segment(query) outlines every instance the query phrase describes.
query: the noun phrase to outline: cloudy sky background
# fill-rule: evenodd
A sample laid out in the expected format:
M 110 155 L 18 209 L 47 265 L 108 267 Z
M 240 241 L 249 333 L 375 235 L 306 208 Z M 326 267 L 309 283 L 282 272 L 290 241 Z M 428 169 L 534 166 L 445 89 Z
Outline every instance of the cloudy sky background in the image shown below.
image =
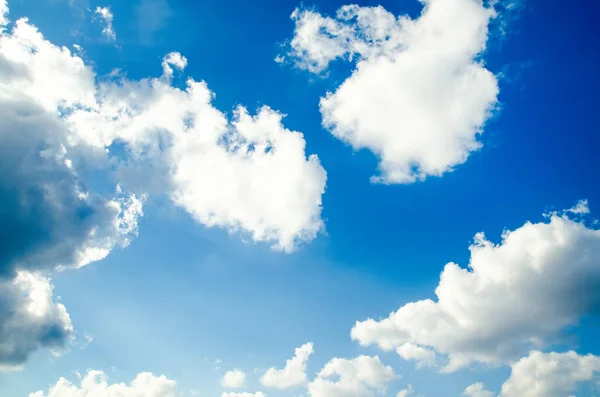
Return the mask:
M 597 228 L 599 146 L 596 92 L 600 89 L 595 1 L 566 6 L 564 2 L 451 0 L 360 2 L 218 1 L 148 0 L 96 3 L 86 0 L 0 0 L 0 280 L 0 395 L 48 397 L 298 396 L 317 397 L 425 396 L 597 396 L 600 359 L 598 312 L 600 305 L 600 232 Z

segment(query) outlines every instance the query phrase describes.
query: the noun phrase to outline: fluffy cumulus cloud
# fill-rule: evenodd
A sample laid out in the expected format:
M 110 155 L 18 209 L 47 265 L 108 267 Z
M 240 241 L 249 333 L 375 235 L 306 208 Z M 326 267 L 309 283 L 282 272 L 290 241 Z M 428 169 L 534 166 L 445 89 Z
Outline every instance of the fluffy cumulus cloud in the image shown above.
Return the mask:
M 113 41 L 116 40 L 116 33 L 113 27 L 113 22 L 114 16 L 110 8 L 111 7 L 102 7 L 98 6 L 95 10 L 95 13 L 101 20 L 104 25 L 102 33 L 106 38 Z
M 543 353 L 539 351 L 533 351 L 528 356 L 521 359 L 513 365 L 510 377 L 502 386 L 501 397 L 519 397 L 523 396 L 534 397 L 560 397 L 573 395 L 578 385 L 583 382 L 598 381 L 600 373 L 600 357 L 591 355 L 582 356 L 572 351 L 565 353 Z
M 286 364 L 284 368 L 280 370 L 273 368 L 268 369 L 266 373 L 259 379 L 263 386 L 284 389 L 305 384 L 307 381 L 306 368 L 307 362 L 313 351 L 313 343 L 308 343 L 296 349 L 294 357 L 286 361 Z
M 72 337 L 73 327 L 64 306 L 53 301 L 53 288 L 47 274 L 54 270 L 80 267 L 104 258 L 116 246 L 126 247 L 137 234 L 137 220 L 142 214 L 142 199 L 117 188 L 114 195 L 104 196 L 87 188 L 81 165 L 88 152 L 86 147 L 72 148 L 69 144 L 69 131 L 63 117 L 70 105 L 92 103 L 93 74 L 79 58 L 73 57 L 66 48 L 59 48 L 44 40 L 39 32 L 25 20 L 19 20 L 9 33 L 5 29 L 0 36 L 0 189 L 0 241 L 0 324 L 0 367 L 5 368 L 19 367 L 33 351 L 41 347 L 60 348 Z M 8 23 L 8 8 L 3 1 L 0 6 L 4 26 Z
M 476 383 L 469 386 L 464 390 L 463 395 L 463 396 L 470 397 L 495 397 L 494 393 L 490 391 L 486 390 L 483 383 Z
M 397 393 L 396 397 L 408 397 L 408 396 L 413 394 L 414 391 L 411 385 L 408 385 L 408 387 L 404 389 Z
M 419 18 L 397 17 L 380 7 L 362 7 L 351 5 L 341 7 L 335 17 L 324 16 L 311 9 L 298 9 L 291 15 L 296 24 L 287 59 L 314 73 L 321 73 L 336 59 L 357 60 L 352 75 L 320 101 L 323 124 L 333 135 L 349 144 L 355 149 L 367 148 L 380 158 L 379 173 L 371 180 L 383 183 L 411 183 L 429 176 L 439 176 L 464 163 L 472 152 L 482 148 L 478 138 L 497 103 L 499 89 L 497 79 L 485 66 L 479 56 L 486 50 L 489 23 L 496 15 L 496 11 L 479 0 L 422 0 L 424 8 Z
M 141 373 L 128 385 L 124 383 L 119 383 L 109 384 L 106 374 L 101 371 L 95 371 L 91 370 L 81 380 L 79 386 L 76 385 L 64 378 L 60 378 L 57 383 L 49 388 L 47 394 L 42 391 L 31 393 L 28 397 L 174 397 L 179 396 L 176 383 L 163 376 L 158 377 L 148 373 Z
M 233 370 L 229 371 L 223 376 L 221 383 L 223 387 L 228 388 L 240 388 L 244 387 L 245 382 L 246 378 L 246 374 L 242 371 L 238 369 Z
M 308 384 L 308 389 L 310 397 L 371 397 L 384 390 L 389 382 L 396 377 L 392 368 L 381 363 L 378 357 L 360 356 L 353 359 L 334 358 L 326 364 L 313 381 Z
M 139 81 L 120 80 L 100 83 L 94 106 L 74 110 L 67 120 L 77 140 L 99 148 L 109 147 L 114 143 L 123 144 L 128 154 L 125 170 L 140 172 L 152 172 L 153 179 L 161 183 L 161 190 L 166 188 L 173 202 L 187 211 L 199 222 L 209 227 L 216 226 L 249 234 L 253 240 L 269 242 L 278 250 L 291 251 L 301 242 L 312 240 L 323 227 L 321 216 L 321 197 L 325 189 L 326 174 L 317 157 L 305 155 L 305 142 L 302 134 L 288 130 L 282 124 L 282 114 L 264 106 L 253 116 L 242 105 L 235 109 L 232 121 L 210 104 L 214 95 L 204 83 L 188 79 L 186 89 L 182 90 L 171 85 L 174 68 L 182 70 L 187 62 L 179 53 L 167 54 L 163 63 L 164 74 L 160 78 L 146 79 Z M 148 180 L 137 175 L 136 180 Z
M 174 52 L 164 58 L 161 77 L 132 81 L 112 76 L 98 80 L 93 70 L 67 48 L 53 45 L 25 18 L 10 24 L 7 1 L 0 0 L 0 187 L 0 324 L 0 365 L 3 369 L 20 367 L 33 351 L 41 347 L 60 349 L 73 337 L 73 327 L 65 308 L 53 300 L 50 272 L 83 266 L 105 258 L 114 248 L 127 246 L 136 235 L 146 193 L 167 192 L 169 198 L 203 224 L 241 232 L 256 241 L 265 241 L 282 251 L 292 251 L 299 243 L 313 239 L 323 226 L 321 218 L 321 197 L 325 189 L 326 174 L 317 157 L 304 155 L 305 142 L 301 133 L 288 130 L 281 123 L 283 115 L 265 106 L 252 116 L 243 106 L 238 108 L 232 120 L 211 105 L 214 95 L 204 83 L 188 79 L 187 89 L 174 88 L 171 83 L 174 74 L 186 66 L 186 58 Z M 114 194 L 89 189 L 89 176 L 97 171 L 116 174 Z M 112 19 L 106 8 L 97 11 L 108 23 Z
M 403 345 L 399 346 L 396 350 L 399 356 L 406 360 L 413 360 L 417 361 L 417 367 L 419 368 L 427 366 L 431 367 L 435 365 L 435 352 L 429 349 L 410 343 L 404 343 Z
M 13 278 L 8 279 L 0 277 L 0 321 L 2 325 L 0 329 L 0 370 L 10 370 L 19 369 L 33 351 L 43 347 L 53 349 L 62 349 L 67 341 L 73 337 L 73 327 L 69 316 L 64 306 L 53 301 L 53 288 L 49 279 L 38 274 L 22 271 Z
M 495 364 L 511 362 L 525 355 L 533 347 L 556 342 L 561 331 L 576 324 L 584 316 L 595 312 L 600 304 L 600 231 L 588 226 L 579 214 L 573 220 L 569 211 L 547 214 L 545 221 L 537 223 L 528 222 L 513 231 L 504 231 L 500 244 L 489 242 L 482 233 L 477 234 L 470 249 L 471 255 L 468 269 L 453 263 L 446 264 L 436 291 L 437 301 L 429 299 L 406 304 L 386 318 L 379 321 L 371 319 L 356 323 L 351 332 L 352 338 L 364 345 L 376 345 L 385 350 L 392 350 L 408 343 L 435 350 L 449 359 L 443 370 L 453 371 L 475 362 Z

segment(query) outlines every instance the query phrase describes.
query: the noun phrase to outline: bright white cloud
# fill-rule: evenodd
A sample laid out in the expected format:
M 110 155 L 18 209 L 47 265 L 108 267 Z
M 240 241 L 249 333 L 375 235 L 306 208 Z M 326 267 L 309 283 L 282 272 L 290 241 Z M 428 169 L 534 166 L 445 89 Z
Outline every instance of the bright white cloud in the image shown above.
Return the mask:
M 162 64 L 164 76 L 168 78 L 172 77 L 174 72 L 171 66 L 173 66 L 180 71 L 183 71 L 187 65 L 187 58 L 176 52 L 171 52 L 166 55 L 163 60 Z
M 7 0 L 0 0 L 0 32 L 2 32 L 4 28 L 8 23 L 9 22 L 8 15 L 9 11 L 8 7 Z
M 326 364 L 313 381 L 308 384 L 308 389 L 310 397 L 372 397 L 378 392 L 383 391 L 389 382 L 396 377 L 395 373 L 391 367 L 383 365 L 378 357 L 360 356 L 353 359 L 347 359 L 335 358 Z
M 497 103 L 498 85 L 496 77 L 486 69 L 479 56 L 485 51 L 490 21 L 496 14 L 494 10 L 483 5 L 482 0 L 423 0 L 424 8 L 420 17 L 413 20 L 406 16 L 396 17 L 381 7 L 362 7 L 351 5 L 341 7 L 334 18 L 323 16 L 314 10 L 298 9 L 291 15 L 296 25 L 288 56 L 300 67 L 321 74 L 334 59 L 356 59 L 356 66 L 352 74 L 333 92 L 329 92 L 320 102 L 323 124 L 333 135 L 357 149 L 367 148 L 380 158 L 379 175 L 373 177 L 373 182 L 390 183 L 411 183 L 429 176 L 440 176 L 466 161 L 471 153 L 481 148 L 478 138 Z
M 588 202 L 588 200 L 581 200 L 572 208 L 566 211 L 574 214 L 581 215 L 589 214 L 590 212 Z
M 480 232 L 470 248 L 471 256 L 468 270 L 453 263 L 446 264 L 436 291 L 437 301 L 427 300 L 409 303 L 381 321 L 370 319 L 356 324 L 351 333 L 353 339 L 364 345 L 376 345 L 385 350 L 391 350 L 409 343 L 427 347 L 448 356 L 449 362 L 443 370 L 452 372 L 474 361 L 486 363 L 506 363 L 523 356 L 534 346 L 552 342 L 562 330 L 577 323 L 582 317 L 596 309 L 600 303 L 600 231 L 587 227 L 583 220 L 573 220 L 566 212 L 550 214 L 544 223 L 528 223 L 513 231 L 504 231 L 501 244 L 493 244 Z
M 79 58 L 73 57 L 67 48 L 59 48 L 46 41 L 36 29 L 25 20 L 18 20 L 11 32 L 3 32 L 0 36 L 0 158 L 0 242 L 0 324 L 0 365 L 3 369 L 20 367 L 32 352 L 42 347 L 60 350 L 73 336 L 73 327 L 64 306 L 53 301 L 51 284 L 47 274 L 53 270 L 80 267 L 105 258 L 116 246 L 125 247 L 137 236 L 137 220 L 142 214 L 142 198 L 125 193 L 119 186 L 113 197 L 106 197 L 85 188 L 85 182 L 79 174 L 82 165 L 92 149 L 84 145 L 72 147 L 64 117 L 69 106 L 94 104 L 94 75 Z
M 303 134 L 285 129 L 281 122 L 283 115 L 265 106 L 252 116 L 242 107 L 238 108 L 232 120 L 211 105 L 214 95 L 204 83 L 189 79 L 186 91 L 173 87 L 170 82 L 175 70 L 182 71 L 188 61 L 176 52 L 164 57 L 162 77 L 132 81 L 112 75 L 98 83 L 94 71 L 67 48 L 53 45 L 26 19 L 19 19 L 7 32 L 8 5 L 0 1 L 0 151 L 0 241 L 0 286 L 3 292 L 0 304 L 0 323 L 6 324 L 0 332 L 0 368 L 8 369 L 21 367 L 31 353 L 40 348 L 60 349 L 73 338 L 73 327 L 64 306 L 54 302 L 48 273 L 57 269 L 76 268 L 103 259 L 116 247 L 125 247 L 136 237 L 145 193 L 166 193 L 173 202 L 186 210 L 199 222 L 248 235 L 255 241 L 265 241 L 282 251 L 291 251 L 300 243 L 312 240 L 323 227 L 321 216 L 321 197 L 325 189 L 326 174 L 317 157 L 305 155 Z M 86 189 L 85 170 L 107 169 L 109 165 L 118 169 L 116 177 L 124 182 L 110 198 Z M 111 151 L 113 144 L 124 145 L 125 159 Z M 98 13 L 110 21 L 108 9 L 98 9 Z M 31 306 L 41 307 L 35 316 L 31 314 Z
M 521 359 L 512 366 L 511 376 L 502 386 L 501 397 L 556 397 L 571 396 L 581 382 L 597 381 L 600 374 L 600 357 L 591 355 L 582 356 L 572 351 L 565 353 L 544 353 L 537 351 L 533 351 L 528 356 Z
M 102 7 L 98 6 L 95 10 L 95 12 L 102 21 L 104 25 L 102 33 L 106 38 L 113 41 L 116 40 L 116 33 L 113 27 L 113 22 L 114 16 L 111 11 L 110 7 Z
M 418 362 L 416 367 L 424 367 L 426 366 L 431 367 L 435 365 L 435 352 L 429 349 L 410 343 L 404 343 L 403 345 L 399 346 L 396 350 L 399 356 L 406 360 L 414 360 Z
M 411 385 L 407 385 L 409 386 L 407 388 L 400 391 L 396 396 L 397 397 L 408 397 L 408 396 L 413 394 L 414 391 Z
M 223 376 L 221 383 L 223 387 L 228 388 L 240 388 L 244 387 L 245 382 L 246 378 L 246 374 L 242 371 L 238 369 L 233 370 L 229 371 Z
M 312 240 L 323 227 L 321 216 L 321 197 L 324 192 L 326 176 L 317 156 L 312 155 L 306 158 L 304 137 L 300 133 L 287 130 L 282 124 L 282 115 L 266 106 L 261 108 L 256 115 L 250 115 L 245 107 L 239 106 L 234 112 L 233 120 L 229 121 L 222 113 L 211 105 L 213 94 L 204 83 L 188 79 L 186 91 L 171 86 L 172 66 L 182 69 L 187 62 L 180 54 L 167 54 L 163 63 L 165 73 L 161 78 L 136 81 L 122 80 L 104 83 L 99 86 L 98 100 L 93 107 L 75 110 L 68 118 L 71 129 L 79 140 L 100 148 L 107 147 L 116 142 L 125 143 L 130 156 L 124 169 L 152 172 L 152 178 L 136 176 L 129 179 L 158 181 L 162 191 L 167 186 L 172 200 L 192 215 L 196 220 L 209 227 L 216 226 L 249 234 L 253 240 L 272 243 L 276 250 L 293 251 L 299 243 Z
M 326 182 L 326 173 L 315 155 L 306 156 L 303 134 L 285 129 L 282 123 L 283 115 L 265 105 L 252 116 L 245 107 L 239 106 L 230 119 L 211 104 L 214 95 L 204 82 L 197 82 L 189 78 L 185 90 L 171 86 L 174 69 L 182 71 L 187 63 L 186 58 L 177 53 L 169 53 L 163 58 L 163 76 L 134 81 L 116 76 L 98 83 L 92 69 L 67 49 L 54 46 L 25 20 L 19 20 L 13 32 L 2 36 L 3 53 L 0 63 L 5 81 L 5 97 L 14 100 L 23 96 L 33 99 L 37 106 L 51 114 L 55 129 L 68 129 L 57 142 L 69 153 L 68 163 L 76 168 L 83 161 L 97 165 L 116 164 L 125 189 L 168 195 L 175 204 L 183 208 L 199 222 L 209 227 L 219 227 L 248 236 L 254 241 L 267 242 L 275 249 L 290 252 L 300 244 L 314 239 L 324 226 L 321 216 L 321 204 Z M 112 145 L 124 145 L 126 159 L 110 150 Z
M 463 396 L 472 397 L 494 397 L 494 393 L 486 390 L 483 383 L 476 383 L 469 386 L 464 390 L 463 395 Z
M 259 392 L 254 393 L 242 392 L 243 393 L 235 392 L 227 392 L 222 394 L 222 397 L 267 397 L 265 393 Z
M 129 385 L 122 383 L 109 384 L 106 374 L 101 371 L 90 370 L 81 381 L 79 387 L 64 378 L 60 378 L 56 384 L 50 387 L 46 395 L 42 390 L 31 394 L 28 397 L 174 397 L 179 396 L 176 383 L 163 376 L 157 377 L 149 373 L 140 373 L 136 377 Z
M 296 355 L 292 358 L 287 360 L 284 369 L 278 370 L 273 367 L 267 370 L 267 372 L 260 378 L 260 382 L 267 387 L 272 387 L 280 389 L 284 389 L 304 384 L 307 382 L 306 368 L 307 362 L 313 351 L 313 343 L 308 343 L 294 350 Z

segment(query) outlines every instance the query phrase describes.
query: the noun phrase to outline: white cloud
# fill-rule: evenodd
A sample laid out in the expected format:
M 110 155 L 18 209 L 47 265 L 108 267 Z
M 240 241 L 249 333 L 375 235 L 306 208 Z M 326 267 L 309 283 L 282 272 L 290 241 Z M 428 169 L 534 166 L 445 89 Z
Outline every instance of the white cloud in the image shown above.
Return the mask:
M 588 202 L 588 200 L 581 200 L 572 208 L 565 211 L 575 214 L 582 215 L 589 214 L 590 212 Z
M 321 197 L 324 192 L 326 173 L 315 154 L 306 158 L 304 137 L 300 133 L 287 130 L 282 124 L 282 115 L 266 106 L 261 108 L 256 115 L 250 115 L 245 107 L 240 106 L 235 110 L 232 122 L 211 105 L 213 94 L 204 83 L 188 79 L 186 91 L 170 86 L 171 65 L 182 69 L 187 61 L 179 54 L 167 54 L 163 63 L 165 73 L 161 78 L 132 81 L 124 79 L 114 82 L 102 83 L 98 89 L 98 101 L 91 108 L 77 109 L 68 118 L 71 129 L 80 140 L 100 148 L 119 142 L 125 144 L 130 156 L 125 165 L 125 171 L 152 172 L 152 178 L 135 174 L 129 180 L 142 181 L 152 180 L 159 185 L 161 191 L 167 189 L 173 202 L 186 210 L 198 221 L 209 227 L 218 226 L 229 230 L 249 233 L 253 240 L 269 242 L 276 249 L 290 252 L 300 243 L 314 239 L 323 226 L 321 218 Z
M 0 328 L 0 370 L 9 370 L 20 369 L 30 353 L 40 348 L 62 349 L 67 341 L 73 338 L 73 329 L 71 320 L 64 306 L 53 301 L 53 287 L 49 279 L 38 274 L 20 270 L 12 280 L 6 280 L 0 277 L 0 320 L 2 324 Z
M 273 367 L 267 370 L 267 372 L 260 378 L 260 382 L 267 387 L 272 387 L 280 389 L 284 389 L 304 384 L 307 382 L 306 369 L 306 365 L 309 358 L 313 352 L 313 343 L 307 343 L 295 350 L 295 356 L 287 361 L 285 366 L 281 371 Z
M 113 22 L 114 16 L 111 11 L 110 7 L 103 7 L 97 6 L 95 10 L 95 14 L 97 14 L 104 24 L 103 28 L 102 33 L 106 38 L 113 41 L 116 40 L 116 33 L 113 27 Z
M 588 228 L 583 220 L 571 220 L 566 212 L 550 214 L 544 223 L 528 223 L 513 231 L 504 231 L 501 244 L 493 244 L 480 232 L 470 248 L 471 256 L 468 270 L 453 263 L 445 265 L 436 291 L 437 301 L 425 300 L 406 304 L 387 318 L 379 321 L 371 319 L 356 324 L 351 333 L 353 339 L 364 345 L 376 345 L 385 350 L 391 350 L 408 343 L 430 348 L 441 354 L 448 355 L 449 362 L 444 371 L 456 370 L 474 362 L 491 363 L 507 363 L 525 355 L 531 347 L 552 343 L 566 327 L 576 325 L 581 318 L 596 309 L 600 302 L 600 269 L 597 265 L 600 258 L 600 231 Z
M 580 355 L 573 351 L 564 353 L 532 351 L 529 355 L 512 364 L 510 377 L 502 386 L 500 397 L 557 397 L 572 396 L 579 386 L 584 383 L 593 383 L 598 381 L 600 373 L 600 357 L 592 355 Z M 463 395 L 471 397 L 493 397 L 497 394 L 486 390 L 482 383 L 476 383 L 466 388 Z
M 228 388 L 240 388 L 244 387 L 245 382 L 246 378 L 246 374 L 242 371 L 238 369 L 233 370 L 229 371 L 223 376 L 221 383 L 223 387 Z
M 502 386 L 501 397 L 561 397 L 572 395 L 579 383 L 597 380 L 600 373 L 600 357 L 591 355 L 582 356 L 572 351 L 565 353 L 544 353 L 537 351 L 533 351 L 528 356 L 521 359 L 512 366 L 511 376 Z
M 192 215 L 194 219 L 208 227 L 216 226 L 248 236 L 251 240 L 270 243 L 274 249 L 289 252 L 302 243 L 314 239 L 324 226 L 321 216 L 321 199 L 325 189 L 326 173 L 315 155 L 306 156 L 303 134 L 285 129 L 282 123 L 283 115 L 265 105 L 253 116 L 241 105 L 230 119 L 211 104 L 214 95 L 204 83 L 188 79 L 186 90 L 173 87 L 170 83 L 174 68 L 183 71 L 188 61 L 179 53 L 168 53 L 163 60 L 163 76 L 135 81 L 118 76 L 96 82 L 94 71 L 66 48 L 52 45 L 27 20 L 21 19 L 10 34 L 3 34 L 1 39 L 2 53 L 0 64 L 3 79 L 2 96 L 13 103 L 24 97 L 42 111 L 47 120 L 38 120 L 53 128 L 52 156 L 65 162 L 65 167 L 74 172 L 84 163 L 90 166 L 116 166 L 118 179 L 123 181 L 124 189 L 144 193 L 167 194 L 172 201 Z M 112 151 L 106 152 L 114 144 L 124 146 L 125 158 Z M 101 250 L 90 253 L 101 257 Z
M 118 187 L 113 197 L 105 197 L 86 188 L 86 181 L 80 172 L 92 149 L 84 145 L 74 147 L 69 144 L 69 132 L 63 117 L 69 106 L 94 104 L 94 75 L 79 58 L 73 57 L 67 48 L 59 48 L 46 41 L 34 26 L 23 19 L 17 21 L 12 31 L 0 34 L 0 161 L 0 242 L 0 287 L 2 291 L 0 302 L 0 323 L 4 325 L 0 333 L 0 365 L 3 369 L 20 367 L 32 352 L 42 347 L 60 349 L 73 337 L 73 327 L 64 306 L 53 301 L 52 286 L 47 274 L 55 270 L 80 267 L 105 258 L 116 246 L 125 247 L 137 236 L 137 220 L 142 214 L 142 198 L 124 192 Z
M 476 383 L 469 386 L 464 390 L 463 395 L 463 396 L 472 397 L 494 397 L 494 393 L 489 391 L 485 390 L 484 385 L 483 383 Z
M 176 52 L 171 52 L 166 55 L 163 60 L 162 64 L 164 76 L 168 78 L 172 77 L 174 72 L 171 66 L 176 67 L 179 71 L 183 71 L 187 65 L 187 58 Z
M 410 343 L 404 343 L 403 345 L 399 346 L 396 350 L 399 356 L 406 360 L 414 360 L 418 361 L 417 366 L 419 368 L 427 366 L 427 367 L 431 367 L 435 365 L 435 352 L 429 349 Z
M 490 20 L 495 17 L 495 11 L 483 5 L 481 0 L 423 0 L 424 8 L 421 16 L 414 20 L 406 16 L 396 17 L 381 7 L 361 7 L 354 5 L 340 7 L 335 18 L 323 16 L 312 10 L 296 10 L 292 15 L 296 25 L 288 56 L 300 67 L 315 73 L 322 73 L 332 61 L 338 59 L 357 60 L 353 74 L 333 92 L 329 92 L 320 102 L 323 124 L 333 135 L 357 149 L 367 148 L 379 157 L 379 175 L 373 177 L 373 182 L 390 183 L 411 183 L 429 176 L 440 176 L 466 161 L 471 153 L 481 148 L 478 138 L 497 103 L 498 85 L 496 77 L 486 69 L 479 56 L 485 51 Z
M 9 22 L 8 15 L 9 11 L 8 7 L 7 0 L 0 0 L 0 32 L 2 32 L 4 28 Z
M 369 397 L 374 396 L 376 392 L 383 391 L 389 382 L 396 377 L 395 373 L 391 367 L 383 365 L 378 357 L 359 356 L 353 359 L 347 359 L 335 358 L 328 362 L 313 381 L 308 384 L 308 389 L 310 397 Z
M 122 383 L 108 384 L 108 378 L 104 372 L 90 370 L 80 382 L 78 387 L 64 378 L 60 378 L 56 384 L 50 387 L 46 395 L 42 390 L 31 394 L 28 397 L 142 397 L 174 397 L 179 396 L 176 383 L 163 376 L 157 377 L 149 373 L 140 373 L 136 377 L 129 385 Z
M 412 394 L 414 393 L 413 389 L 411 385 L 407 385 L 409 386 L 407 388 L 400 391 L 396 396 L 397 397 L 407 397 Z
M 244 392 L 240 393 L 236 392 L 227 392 L 222 394 L 222 397 L 267 397 L 266 394 L 262 393 L 263 392 L 250 393 Z

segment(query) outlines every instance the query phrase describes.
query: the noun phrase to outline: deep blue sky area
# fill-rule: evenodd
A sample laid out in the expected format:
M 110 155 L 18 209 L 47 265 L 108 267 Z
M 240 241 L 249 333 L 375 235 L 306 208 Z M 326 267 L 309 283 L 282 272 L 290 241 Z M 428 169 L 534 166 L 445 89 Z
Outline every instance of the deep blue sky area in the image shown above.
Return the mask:
M 114 0 L 99 4 L 56 0 L 14 0 L 9 3 L 11 21 L 26 15 L 52 43 L 68 46 L 77 43 L 85 49 L 84 58 L 101 77 L 120 67 L 130 79 L 160 76 L 162 56 L 175 50 L 189 59 L 185 72 L 175 74 L 174 85 L 183 86 L 187 77 L 205 81 L 216 96 L 213 105 L 230 115 L 239 103 L 253 112 L 264 104 L 285 114 L 284 127 L 304 133 L 308 154 L 317 154 L 328 175 L 322 215 L 327 231 L 291 255 L 272 251 L 267 244 L 244 243 L 238 234 L 197 224 L 183 211 L 151 198 L 145 207 L 139 235 L 126 250 L 115 249 L 108 258 L 77 271 L 53 274 L 54 291 L 68 310 L 79 337 L 88 332 L 95 339 L 87 348 L 75 347 L 61 357 L 49 358 L 46 350 L 35 353 L 21 372 L 0 372 L 0 396 L 27 396 L 31 391 L 45 390 L 61 376 L 74 379 L 71 371 L 92 368 L 107 371 L 113 381 L 129 381 L 139 372 L 148 371 L 175 379 L 183 393 L 198 389 L 202 396 L 220 395 L 219 380 L 225 370 L 242 367 L 248 374 L 249 392 L 260 387 L 252 370 L 284 365 L 295 348 L 312 341 L 316 349 L 308 365 L 308 374 L 315 374 L 331 357 L 354 357 L 360 354 L 378 354 L 404 378 L 392 381 L 389 393 L 411 383 L 420 396 L 459 396 L 467 385 L 482 380 L 490 390 L 498 390 L 510 371 L 504 367 L 440 375 L 428 368 L 419 370 L 393 353 L 361 346 L 349 337 L 355 321 L 384 317 L 408 302 L 434 297 L 442 266 L 451 261 L 467 267 L 474 234 L 483 231 L 490 240 L 499 244 L 503 230 L 514 230 L 527 221 L 543 222 L 543 213 L 572 207 L 578 200 L 587 199 L 593 216 L 599 213 L 600 125 L 598 106 L 600 53 L 598 20 L 600 2 L 594 0 L 562 1 L 524 0 L 519 12 L 506 21 L 505 35 L 494 29 L 482 60 L 500 78 L 500 106 L 480 137 L 484 147 L 449 173 L 409 185 L 370 184 L 369 177 L 377 172 L 377 157 L 367 150 L 355 151 L 322 128 L 318 99 L 350 76 L 352 64 L 336 62 L 324 78 L 274 61 L 294 32 L 290 15 L 300 2 L 285 0 L 168 1 L 170 10 L 153 33 L 142 34 L 136 22 L 135 2 Z M 560 346 L 600 355 L 600 323 L 592 318 Z M 101 27 L 86 8 L 110 4 L 117 34 L 116 46 L 99 36 Z M 418 16 L 422 5 L 414 0 L 357 1 L 360 6 L 381 5 L 392 13 Z M 345 1 L 318 0 L 302 2 L 304 6 L 332 16 Z M 588 396 L 589 386 L 576 396 Z

